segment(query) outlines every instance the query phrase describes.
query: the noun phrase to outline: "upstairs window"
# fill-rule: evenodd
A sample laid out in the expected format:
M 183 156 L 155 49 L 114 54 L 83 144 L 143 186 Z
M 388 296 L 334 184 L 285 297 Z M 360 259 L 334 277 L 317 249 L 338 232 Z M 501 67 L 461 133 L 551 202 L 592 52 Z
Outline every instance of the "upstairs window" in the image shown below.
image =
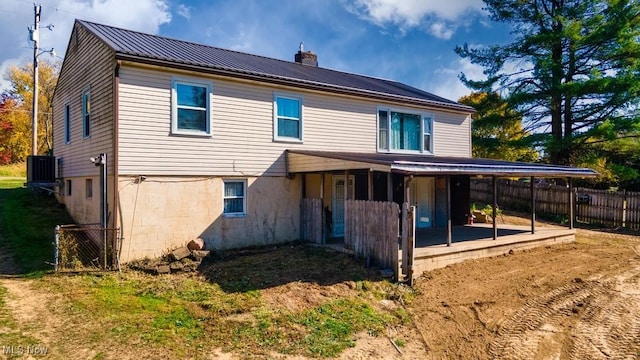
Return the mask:
M 378 114 L 378 150 L 386 152 L 414 152 L 433 153 L 432 138 L 432 125 L 433 119 L 431 115 L 420 113 L 402 112 L 389 109 L 379 109 Z
M 210 120 L 210 101 L 212 90 L 212 86 L 210 82 L 202 81 L 174 79 L 172 89 L 172 120 L 171 118 L 172 133 L 176 134 L 197 135 L 202 135 L 209 136 L 211 133 Z
M 90 89 L 88 88 L 82 93 L 82 112 L 83 134 L 83 138 L 89 138 L 91 135 L 91 108 Z
M 71 104 L 67 103 L 64 106 L 64 137 L 65 143 L 70 143 L 71 139 L 71 116 L 70 105 Z
M 302 134 L 303 130 L 302 117 L 302 107 L 303 101 L 302 97 L 275 95 L 274 100 L 274 140 L 294 141 L 301 142 L 303 139 Z

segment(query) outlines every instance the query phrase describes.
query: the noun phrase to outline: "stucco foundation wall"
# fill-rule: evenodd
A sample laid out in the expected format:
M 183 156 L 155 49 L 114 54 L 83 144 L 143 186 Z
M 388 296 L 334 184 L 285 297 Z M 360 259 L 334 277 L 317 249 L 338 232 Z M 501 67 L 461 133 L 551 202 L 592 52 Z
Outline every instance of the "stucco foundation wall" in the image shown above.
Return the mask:
M 137 177 L 119 177 L 119 192 L 122 220 L 120 224 L 124 239 L 122 244 L 121 261 L 125 262 L 146 257 L 155 257 L 163 254 L 166 250 L 184 245 L 192 239 L 200 237 L 204 239 L 208 250 L 237 248 L 286 242 L 299 239 L 299 230 L 301 187 L 300 176 L 290 179 L 283 177 L 170 177 L 148 176 L 140 182 Z M 224 217 L 223 212 L 223 179 L 247 179 L 247 215 L 240 217 Z
M 99 176 L 84 176 L 82 177 L 65 177 L 59 190 L 60 192 L 57 196 L 58 201 L 64 204 L 67 211 L 74 220 L 76 224 L 96 224 L 100 223 L 100 199 L 101 195 L 100 188 L 100 180 Z M 92 196 L 88 198 L 86 190 L 86 179 L 92 179 Z M 67 180 L 71 180 L 71 195 L 68 194 L 68 186 Z

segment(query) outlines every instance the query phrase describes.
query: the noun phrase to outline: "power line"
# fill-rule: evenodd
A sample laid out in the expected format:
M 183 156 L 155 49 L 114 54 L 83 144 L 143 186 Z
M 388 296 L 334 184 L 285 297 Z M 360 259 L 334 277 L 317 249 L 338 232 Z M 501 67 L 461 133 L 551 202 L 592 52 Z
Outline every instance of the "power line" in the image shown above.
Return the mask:
M 33 112 L 31 110 L 13 109 L 0 109 L 0 112 L 24 112 L 29 113 Z M 38 112 L 38 114 L 47 115 L 51 115 L 54 113 L 50 112 Z

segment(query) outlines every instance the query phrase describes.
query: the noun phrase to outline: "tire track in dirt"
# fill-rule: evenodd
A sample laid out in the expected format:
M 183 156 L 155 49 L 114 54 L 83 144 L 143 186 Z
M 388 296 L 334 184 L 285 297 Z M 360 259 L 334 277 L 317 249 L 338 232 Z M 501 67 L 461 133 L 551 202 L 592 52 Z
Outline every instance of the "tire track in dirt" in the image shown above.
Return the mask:
M 598 304 L 601 305 L 585 309 L 584 315 L 573 331 L 574 338 L 573 345 L 569 354 L 571 359 L 580 359 L 617 358 L 628 359 L 640 357 L 640 269 L 636 269 L 634 274 L 625 274 L 616 277 L 617 282 L 613 294 L 599 299 Z
M 623 359 L 640 358 L 640 265 L 636 265 L 634 269 L 619 275 L 595 280 L 585 280 L 577 279 L 566 285 L 528 302 L 500 327 L 497 337 L 488 349 L 492 358 L 509 359 L 522 359 L 543 357 L 548 358 L 591 359 Z

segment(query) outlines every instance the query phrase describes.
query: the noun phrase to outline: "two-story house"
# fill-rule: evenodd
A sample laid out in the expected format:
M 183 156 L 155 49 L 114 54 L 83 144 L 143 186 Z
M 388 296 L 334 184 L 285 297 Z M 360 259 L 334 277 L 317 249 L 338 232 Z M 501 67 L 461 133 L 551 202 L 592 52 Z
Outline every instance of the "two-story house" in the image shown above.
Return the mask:
M 344 198 L 404 202 L 418 205 L 417 227 L 445 227 L 447 220 L 464 224 L 469 207 L 469 177 L 474 175 L 509 176 L 590 176 L 589 170 L 471 159 L 471 108 L 398 82 L 321 68 L 316 55 L 299 49 L 294 61 L 284 61 L 77 20 L 74 25 L 53 99 L 54 119 L 54 152 L 62 185 L 59 199 L 78 223 L 100 222 L 99 171 L 89 159 L 101 153 L 107 154 L 107 204 L 108 226 L 122 230 L 121 261 L 156 255 L 198 237 L 205 240 L 208 248 L 234 248 L 300 239 L 300 204 L 302 197 L 321 197 L 332 221 L 331 236 L 340 237 L 344 231 Z

